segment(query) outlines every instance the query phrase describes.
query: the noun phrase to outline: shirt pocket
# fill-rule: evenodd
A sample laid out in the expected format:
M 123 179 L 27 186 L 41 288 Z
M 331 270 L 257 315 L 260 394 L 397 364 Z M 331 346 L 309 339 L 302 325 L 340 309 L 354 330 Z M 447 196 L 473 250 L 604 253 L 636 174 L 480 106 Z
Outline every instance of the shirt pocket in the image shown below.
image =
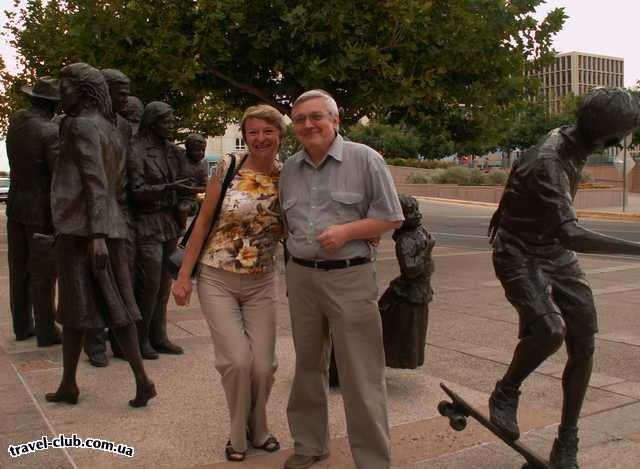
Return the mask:
M 290 231 L 294 229 L 294 225 L 295 225 L 293 217 L 293 211 L 296 205 L 297 201 L 297 197 L 290 197 L 281 201 L 281 209 L 282 219 L 284 223 L 286 231 Z
M 335 191 L 330 193 L 333 201 L 336 212 L 341 223 L 348 223 L 362 218 L 362 210 L 361 210 L 363 198 L 363 194 L 354 192 Z

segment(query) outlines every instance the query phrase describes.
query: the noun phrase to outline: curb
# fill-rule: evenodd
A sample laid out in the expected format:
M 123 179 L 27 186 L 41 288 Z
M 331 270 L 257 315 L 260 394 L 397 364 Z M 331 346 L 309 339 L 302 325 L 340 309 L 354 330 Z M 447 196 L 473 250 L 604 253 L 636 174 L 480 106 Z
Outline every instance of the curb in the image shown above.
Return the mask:
M 412 196 L 419 201 L 428 201 L 448 203 L 454 204 L 467 205 L 471 205 L 487 207 L 492 208 L 497 208 L 498 204 L 494 203 L 475 201 L 452 199 L 441 198 L 421 196 Z
M 592 219 L 612 220 L 632 222 L 640 222 L 640 213 L 628 213 L 614 212 L 600 211 L 578 210 L 576 213 L 579 218 Z M 497 203 L 493 203 L 455 199 L 449 199 L 432 197 L 418 196 L 413 196 L 419 201 L 427 201 L 466 205 L 480 206 L 490 208 L 497 208 L 498 204 Z
M 577 214 L 579 218 L 598 219 L 612 220 L 632 222 L 640 222 L 640 213 L 628 213 L 608 212 L 588 211 L 578 210 Z

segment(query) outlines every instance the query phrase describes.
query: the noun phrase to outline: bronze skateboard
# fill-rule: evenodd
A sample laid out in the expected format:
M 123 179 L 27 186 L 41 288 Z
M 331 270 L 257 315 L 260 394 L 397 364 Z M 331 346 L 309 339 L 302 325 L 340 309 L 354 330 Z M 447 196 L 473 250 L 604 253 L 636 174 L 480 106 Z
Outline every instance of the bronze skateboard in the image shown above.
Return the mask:
M 457 431 L 461 431 L 465 429 L 467 424 L 467 417 L 472 417 L 522 456 L 528 462 L 522 467 L 529 469 L 551 469 L 548 461 L 538 455 L 525 445 L 518 440 L 513 440 L 504 435 L 500 429 L 490 421 L 491 420 L 469 404 L 461 397 L 450 389 L 444 384 L 440 382 L 440 386 L 452 401 L 441 401 L 438 405 L 438 410 L 441 415 L 449 418 L 450 427 Z

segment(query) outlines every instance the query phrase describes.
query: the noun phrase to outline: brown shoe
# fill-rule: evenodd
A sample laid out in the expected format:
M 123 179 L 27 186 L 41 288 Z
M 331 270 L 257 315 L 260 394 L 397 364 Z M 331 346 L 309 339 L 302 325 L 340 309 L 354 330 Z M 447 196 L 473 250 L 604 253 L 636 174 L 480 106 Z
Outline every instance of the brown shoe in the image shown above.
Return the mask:
M 306 469 L 310 467 L 317 462 L 327 459 L 331 455 L 328 453 L 320 455 L 314 456 L 292 454 L 286 461 L 284 465 L 284 469 Z

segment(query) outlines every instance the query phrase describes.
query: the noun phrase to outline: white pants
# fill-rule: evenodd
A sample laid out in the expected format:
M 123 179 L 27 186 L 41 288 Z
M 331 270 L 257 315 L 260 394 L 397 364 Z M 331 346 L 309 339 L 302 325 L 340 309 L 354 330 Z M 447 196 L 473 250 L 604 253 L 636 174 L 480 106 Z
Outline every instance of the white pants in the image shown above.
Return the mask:
M 247 450 L 246 433 L 248 428 L 254 446 L 261 446 L 270 435 L 267 424 L 266 405 L 274 380 L 277 363 L 275 352 L 276 322 L 276 296 L 275 273 L 253 274 L 240 274 L 202 266 L 199 273 L 197 286 L 200 303 L 210 329 L 215 352 L 215 366 L 220 374 L 229 409 L 231 426 L 230 439 L 235 451 Z

